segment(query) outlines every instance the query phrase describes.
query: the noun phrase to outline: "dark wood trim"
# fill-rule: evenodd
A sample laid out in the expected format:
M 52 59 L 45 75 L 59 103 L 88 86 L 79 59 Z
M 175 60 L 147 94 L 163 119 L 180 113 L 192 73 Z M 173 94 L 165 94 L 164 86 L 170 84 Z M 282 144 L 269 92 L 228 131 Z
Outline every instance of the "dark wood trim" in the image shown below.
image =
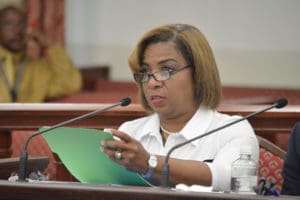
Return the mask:
M 66 120 L 71 119 L 95 110 L 111 105 L 112 104 L 95 104 L 73 103 L 58 103 L 16 104 L 11 103 L 5 104 L 1 103 L 0 106 L 0 131 L 23 130 L 36 130 L 42 126 L 51 126 Z M 300 120 L 300 106 L 288 106 L 281 109 L 273 109 L 257 116 L 249 120 L 257 134 L 272 134 L 280 132 L 290 132 L 293 125 Z M 118 127 L 123 122 L 147 115 L 139 104 L 133 104 L 126 107 L 118 107 L 84 120 L 79 121 L 69 126 L 79 126 L 89 128 L 96 128 L 100 129 L 110 127 Z M 265 105 L 235 105 L 226 104 L 219 106 L 218 111 L 232 115 L 238 115 L 245 116 L 253 112 L 257 111 L 266 107 Z
M 0 132 L 15 130 L 36 130 L 42 126 L 50 126 L 61 122 L 93 111 L 110 105 L 112 104 L 92 104 L 70 103 L 57 104 L 51 103 L 36 104 L 0 104 Z M 300 120 L 300 106 L 288 106 L 281 109 L 273 109 L 257 116 L 249 120 L 255 130 L 259 134 L 271 134 L 279 132 L 290 132 L 293 125 Z M 127 107 L 118 107 L 95 116 L 72 124 L 69 126 L 79 126 L 89 128 L 98 128 L 100 129 L 110 127 L 118 127 L 123 122 L 147 115 L 139 104 L 133 104 Z M 232 115 L 240 115 L 244 116 L 266 107 L 263 105 L 229 105 L 221 105 L 218 109 L 218 111 Z
M 43 103 L 41 104 L 0 104 L 0 130 L 4 131 L 17 130 L 36 130 L 42 126 L 49 126 L 54 125 L 59 123 L 79 116 L 93 111 L 95 110 L 104 108 L 112 104 L 100 104 L 62 103 L 55 104 L 53 103 Z M 101 129 L 107 127 L 118 127 L 122 122 L 140 117 L 145 115 L 145 114 L 139 105 L 131 105 L 127 107 L 121 107 L 115 108 L 87 119 L 76 122 L 74 124 L 70 124 L 70 126 L 79 126 L 89 128 L 96 128 Z

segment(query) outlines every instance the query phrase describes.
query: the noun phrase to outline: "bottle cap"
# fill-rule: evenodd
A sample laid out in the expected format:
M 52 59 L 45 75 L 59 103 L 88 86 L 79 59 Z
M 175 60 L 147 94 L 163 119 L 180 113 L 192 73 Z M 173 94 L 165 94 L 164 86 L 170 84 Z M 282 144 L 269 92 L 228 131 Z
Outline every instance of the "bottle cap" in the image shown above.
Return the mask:
M 251 154 L 251 147 L 246 145 L 247 146 L 242 146 L 240 150 L 240 153 L 243 154 Z

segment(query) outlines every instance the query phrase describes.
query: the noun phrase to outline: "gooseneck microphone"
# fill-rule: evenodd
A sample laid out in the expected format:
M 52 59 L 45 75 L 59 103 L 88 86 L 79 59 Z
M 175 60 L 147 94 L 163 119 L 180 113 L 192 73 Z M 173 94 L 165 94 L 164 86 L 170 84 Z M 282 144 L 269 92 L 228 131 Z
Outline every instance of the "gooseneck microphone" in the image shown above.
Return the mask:
M 34 137 L 41 134 L 52 130 L 66 125 L 77 121 L 91 117 L 96 115 L 96 114 L 104 112 L 112 108 L 119 106 L 126 106 L 130 104 L 131 103 L 131 99 L 127 97 L 120 100 L 120 102 L 112 105 L 105 108 L 96 110 L 94 111 L 80 116 L 66 121 L 50 127 L 40 131 L 38 131 L 28 136 L 23 146 L 22 151 L 20 157 L 18 173 L 18 180 L 16 181 L 25 182 L 26 182 L 27 168 L 28 155 L 27 151 L 27 147 L 30 140 Z
M 206 136 L 225 128 L 235 124 L 242 121 L 250 118 L 254 116 L 264 112 L 273 108 L 281 108 L 287 105 L 288 102 L 287 99 L 284 98 L 277 100 L 275 103 L 268 107 L 264 109 L 253 113 L 239 119 L 231 122 L 222 126 L 207 132 L 202 135 L 197 136 L 191 139 L 184 142 L 178 144 L 174 146 L 170 149 L 166 155 L 163 166 L 161 174 L 161 186 L 164 187 L 169 187 L 169 163 L 168 165 L 169 158 L 172 152 L 177 149 L 187 144 Z

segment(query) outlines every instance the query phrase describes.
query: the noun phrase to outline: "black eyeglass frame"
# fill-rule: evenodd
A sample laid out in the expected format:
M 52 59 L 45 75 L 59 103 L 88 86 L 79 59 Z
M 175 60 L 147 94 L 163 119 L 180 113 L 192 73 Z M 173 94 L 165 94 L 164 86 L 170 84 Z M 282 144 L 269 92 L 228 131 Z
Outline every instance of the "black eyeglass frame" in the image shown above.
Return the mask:
M 143 72 L 138 72 L 133 74 L 134 78 L 134 80 L 138 83 L 147 83 L 150 79 L 150 77 L 153 77 L 156 81 L 160 82 L 168 80 L 172 77 L 171 76 L 185 69 L 190 68 L 190 64 L 187 65 L 178 69 L 165 70 L 161 70 L 157 72 L 153 73 Z M 165 76 L 165 78 L 161 79 L 162 78 L 158 79 L 157 78 L 155 75 L 155 74 L 159 74 L 158 73 L 162 74 L 163 72 L 164 74 L 160 76 L 163 77 Z

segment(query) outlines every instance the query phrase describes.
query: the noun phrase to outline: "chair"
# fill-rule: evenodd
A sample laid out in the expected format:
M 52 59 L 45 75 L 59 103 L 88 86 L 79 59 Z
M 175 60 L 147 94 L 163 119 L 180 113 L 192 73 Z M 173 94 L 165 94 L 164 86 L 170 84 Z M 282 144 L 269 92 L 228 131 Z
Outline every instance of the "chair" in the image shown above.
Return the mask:
M 47 157 L 47 164 L 44 171 L 49 177 L 49 180 L 53 180 L 56 176 L 56 169 L 55 167 L 53 155 L 51 150 L 42 135 L 38 135 L 33 139 L 30 142 L 27 149 L 28 155 L 28 156 L 35 157 Z M 12 147 L 11 145 L 12 151 L 12 157 L 19 157 L 22 150 L 23 145 L 28 136 L 32 134 L 33 132 L 34 131 L 29 131 L 17 130 L 12 132 Z M 30 163 L 27 164 L 30 165 Z
M 283 182 L 282 171 L 284 162 L 284 158 L 286 153 L 285 151 L 266 139 L 261 137 L 262 136 L 257 136 L 260 148 L 259 162 L 258 173 L 258 177 L 260 178 L 264 177 L 267 181 L 275 180 L 277 185 L 273 186 L 279 191 L 281 191 L 282 184 Z

